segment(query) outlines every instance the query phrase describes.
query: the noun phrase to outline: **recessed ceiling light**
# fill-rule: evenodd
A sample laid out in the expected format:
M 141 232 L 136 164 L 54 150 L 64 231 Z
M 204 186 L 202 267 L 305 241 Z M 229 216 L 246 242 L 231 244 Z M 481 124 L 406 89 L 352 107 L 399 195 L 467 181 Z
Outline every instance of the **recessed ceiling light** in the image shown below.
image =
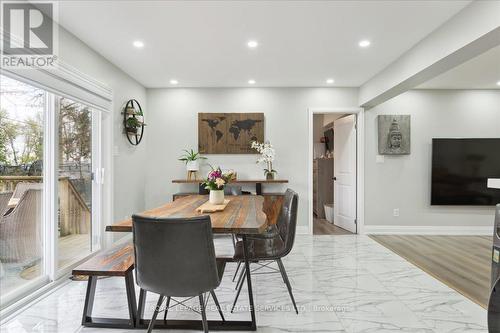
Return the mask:
M 171 79 L 170 82 L 170 84 L 175 85 L 179 84 L 177 83 L 179 82 L 175 79 Z
M 334 79 L 330 78 L 326 80 L 326 83 L 329 84 L 333 84 L 335 82 Z
M 361 40 L 358 44 L 360 47 L 365 48 L 370 46 L 371 44 L 372 43 L 368 40 Z
M 254 40 L 251 40 L 247 42 L 247 46 L 252 49 L 257 48 L 259 44 L 258 43 L 258 42 Z
M 252 79 L 250 79 L 249 81 L 248 79 L 248 84 L 253 85 L 257 82 L 256 81 Z
M 498 86 L 500 86 L 500 81 L 497 81 L 496 84 Z
M 137 48 L 142 48 L 144 47 L 144 43 L 142 41 L 138 40 L 137 40 L 133 42 L 133 46 Z

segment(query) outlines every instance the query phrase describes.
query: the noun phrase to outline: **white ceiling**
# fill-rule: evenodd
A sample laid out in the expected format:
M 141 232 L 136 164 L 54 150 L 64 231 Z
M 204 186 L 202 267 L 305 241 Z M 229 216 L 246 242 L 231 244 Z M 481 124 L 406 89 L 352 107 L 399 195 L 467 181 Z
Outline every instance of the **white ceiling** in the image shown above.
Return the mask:
M 59 7 L 59 20 L 62 25 L 94 49 L 147 87 L 167 87 L 171 78 L 179 80 L 179 86 L 194 87 L 222 87 L 247 86 L 248 79 L 255 79 L 258 86 L 325 86 L 325 78 L 334 77 L 336 86 L 359 86 L 387 66 L 415 44 L 466 6 L 471 1 L 422 1 L 188 1 L 61 1 Z M 257 39 L 261 45 L 255 50 L 249 50 L 245 43 L 250 39 Z M 372 46 L 363 50 L 357 46 L 361 39 L 371 39 Z M 132 47 L 133 40 L 141 40 L 146 44 L 142 50 Z
M 446 72 L 419 86 L 418 89 L 500 89 L 500 87 L 495 83 L 500 82 L 500 45 L 486 52 L 481 55 L 466 62 Z

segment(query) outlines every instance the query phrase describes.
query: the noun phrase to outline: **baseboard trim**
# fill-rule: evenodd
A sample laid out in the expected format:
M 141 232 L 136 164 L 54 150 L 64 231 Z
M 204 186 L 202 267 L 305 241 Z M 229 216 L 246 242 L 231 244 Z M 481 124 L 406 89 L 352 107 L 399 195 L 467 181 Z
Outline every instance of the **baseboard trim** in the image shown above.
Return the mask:
M 307 235 L 309 234 L 309 230 L 308 226 L 297 226 L 296 229 L 296 233 L 302 235 Z
M 363 231 L 364 234 L 368 234 L 377 235 L 384 234 L 417 235 L 489 235 L 493 235 L 493 226 L 393 226 L 379 225 L 375 226 L 365 225 Z

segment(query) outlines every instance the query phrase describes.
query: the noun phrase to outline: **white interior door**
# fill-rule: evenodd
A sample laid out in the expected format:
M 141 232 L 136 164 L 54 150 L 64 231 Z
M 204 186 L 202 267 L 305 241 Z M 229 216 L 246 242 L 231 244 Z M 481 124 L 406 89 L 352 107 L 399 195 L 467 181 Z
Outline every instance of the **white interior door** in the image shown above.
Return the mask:
M 351 232 L 356 233 L 356 151 L 356 115 L 352 115 L 339 119 L 334 122 L 334 224 Z

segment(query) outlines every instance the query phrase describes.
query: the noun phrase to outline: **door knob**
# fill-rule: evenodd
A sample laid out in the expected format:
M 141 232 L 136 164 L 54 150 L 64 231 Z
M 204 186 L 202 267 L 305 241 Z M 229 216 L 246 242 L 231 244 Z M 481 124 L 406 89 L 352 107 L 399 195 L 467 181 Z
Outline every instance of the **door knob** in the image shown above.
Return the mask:
M 334 177 L 332 178 L 334 182 L 335 181 L 337 180 L 337 177 Z

